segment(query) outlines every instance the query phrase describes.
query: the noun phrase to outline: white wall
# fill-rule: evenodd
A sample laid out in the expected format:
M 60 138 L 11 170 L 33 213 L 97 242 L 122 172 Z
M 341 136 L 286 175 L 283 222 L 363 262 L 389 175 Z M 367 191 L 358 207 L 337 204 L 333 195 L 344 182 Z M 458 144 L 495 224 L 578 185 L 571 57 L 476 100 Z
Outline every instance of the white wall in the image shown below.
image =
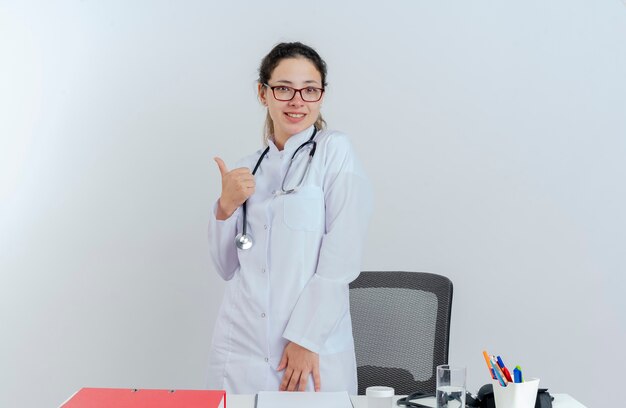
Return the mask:
M 300 40 L 316 47 L 328 62 L 330 84 L 323 112 L 331 127 L 350 133 L 375 185 L 376 207 L 363 269 L 430 271 L 450 276 L 455 286 L 450 362 L 467 365 L 471 390 L 488 381 L 481 352 L 485 348 L 522 367 L 554 392 L 568 392 L 590 407 L 604 406 L 616 396 L 602 392 L 609 380 L 621 377 L 626 358 L 625 246 L 626 240 L 626 6 L 619 0 L 487 1 L 322 2 L 0 1 L 0 406 L 53 407 L 82 386 L 202 388 L 210 338 L 223 287 L 209 263 L 205 233 L 209 208 L 219 192 L 219 174 L 211 158 L 219 154 L 229 163 L 259 147 L 263 112 L 255 98 L 256 69 L 263 55 L 278 41 Z

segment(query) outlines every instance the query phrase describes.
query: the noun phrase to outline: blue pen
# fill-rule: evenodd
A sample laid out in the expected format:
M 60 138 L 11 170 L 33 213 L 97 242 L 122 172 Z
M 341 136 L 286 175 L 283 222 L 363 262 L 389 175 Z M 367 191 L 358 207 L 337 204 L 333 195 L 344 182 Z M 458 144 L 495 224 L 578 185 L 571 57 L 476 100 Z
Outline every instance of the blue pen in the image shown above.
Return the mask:
M 502 372 L 507 380 L 508 381 L 510 382 L 513 381 L 513 378 L 511 378 L 511 375 L 509 371 L 504 364 L 503 361 L 500 356 L 497 356 L 497 362 L 502 371 Z
M 518 364 L 514 369 L 514 382 L 517 383 L 521 383 L 523 382 L 522 371 L 520 366 Z
M 494 372 L 501 386 L 505 387 L 507 386 L 507 382 L 506 381 L 501 373 L 501 371 L 494 360 L 491 360 L 491 364 Z
M 504 369 L 505 366 L 500 356 L 499 355 L 497 357 L 496 356 L 497 362 L 501 369 Z

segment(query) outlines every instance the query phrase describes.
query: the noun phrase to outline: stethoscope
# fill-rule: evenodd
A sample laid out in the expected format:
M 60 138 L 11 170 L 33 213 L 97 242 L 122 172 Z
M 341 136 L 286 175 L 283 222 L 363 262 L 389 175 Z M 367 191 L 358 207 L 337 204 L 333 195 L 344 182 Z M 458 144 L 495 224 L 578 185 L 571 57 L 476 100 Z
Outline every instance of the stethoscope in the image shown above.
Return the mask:
M 290 194 L 295 192 L 299 189 L 308 173 L 316 148 L 316 142 L 313 140 L 317 132 L 317 128 L 315 126 L 312 136 L 305 142 L 300 145 L 295 151 L 292 156 L 288 167 L 282 182 L 280 194 Z M 312 145 L 309 155 L 305 170 L 302 175 L 297 185 L 293 188 L 289 189 L 285 189 L 285 183 L 295 157 L 300 150 L 308 145 Z M 247 200 L 242 204 L 243 216 L 242 232 L 235 237 L 235 243 L 238 248 L 244 250 L 250 249 L 253 245 L 253 239 L 247 232 Z M 257 162 L 253 170 L 252 175 L 255 175 L 262 161 L 270 149 L 269 145 L 263 152 Z
M 419 402 L 411 401 L 413 400 L 431 397 L 435 397 L 434 393 L 419 392 L 419 391 L 399 399 L 396 403 L 399 406 L 403 406 L 413 408 L 430 408 L 433 406 L 428 404 L 423 404 Z M 481 392 L 479 391 L 478 395 L 473 395 L 466 391 L 466 402 L 465 406 L 470 407 L 480 407 L 482 398 L 481 396 Z M 459 402 L 460 407 L 460 397 L 459 399 L 451 397 L 448 397 L 447 403 L 448 402 L 455 400 Z M 491 387 L 491 384 L 488 385 Z

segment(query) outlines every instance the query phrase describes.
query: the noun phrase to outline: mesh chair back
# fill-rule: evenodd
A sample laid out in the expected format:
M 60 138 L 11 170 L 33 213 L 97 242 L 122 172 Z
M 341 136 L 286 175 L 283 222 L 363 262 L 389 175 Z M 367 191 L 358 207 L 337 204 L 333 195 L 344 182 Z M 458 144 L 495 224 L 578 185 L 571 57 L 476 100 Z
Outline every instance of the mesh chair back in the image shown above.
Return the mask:
M 435 370 L 437 365 L 446 364 L 448 359 L 450 318 L 453 286 L 449 279 L 440 275 L 418 272 L 362 272 L 357 279 L 350 284 L 350 302 L 357 363 L 358 383 L 358 393 L 363 395 L 367 387 L 377 385 L 393 386 L 396 394 L 408 394 L 418 391 L 434 393 L 436 386 Z

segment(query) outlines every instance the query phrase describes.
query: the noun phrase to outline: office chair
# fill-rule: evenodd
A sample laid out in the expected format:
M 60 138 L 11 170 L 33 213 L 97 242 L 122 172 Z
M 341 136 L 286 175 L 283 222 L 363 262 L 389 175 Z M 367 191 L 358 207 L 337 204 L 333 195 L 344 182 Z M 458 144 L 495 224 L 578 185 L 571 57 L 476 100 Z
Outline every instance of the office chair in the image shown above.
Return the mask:
M 363 395 L 367 387 L 377 385 L 392 386 L 397 394 L 409 394 L 419 391 L 434 394 L 436 386 L 436 365 L 447 364 L 448 357 L 450 321 L 453 287 L 452 282 L 444 276 L 420 272 L 362 272 L 357 279 L 350 284 L 350 305 L 357 362 L 358 394 Z

